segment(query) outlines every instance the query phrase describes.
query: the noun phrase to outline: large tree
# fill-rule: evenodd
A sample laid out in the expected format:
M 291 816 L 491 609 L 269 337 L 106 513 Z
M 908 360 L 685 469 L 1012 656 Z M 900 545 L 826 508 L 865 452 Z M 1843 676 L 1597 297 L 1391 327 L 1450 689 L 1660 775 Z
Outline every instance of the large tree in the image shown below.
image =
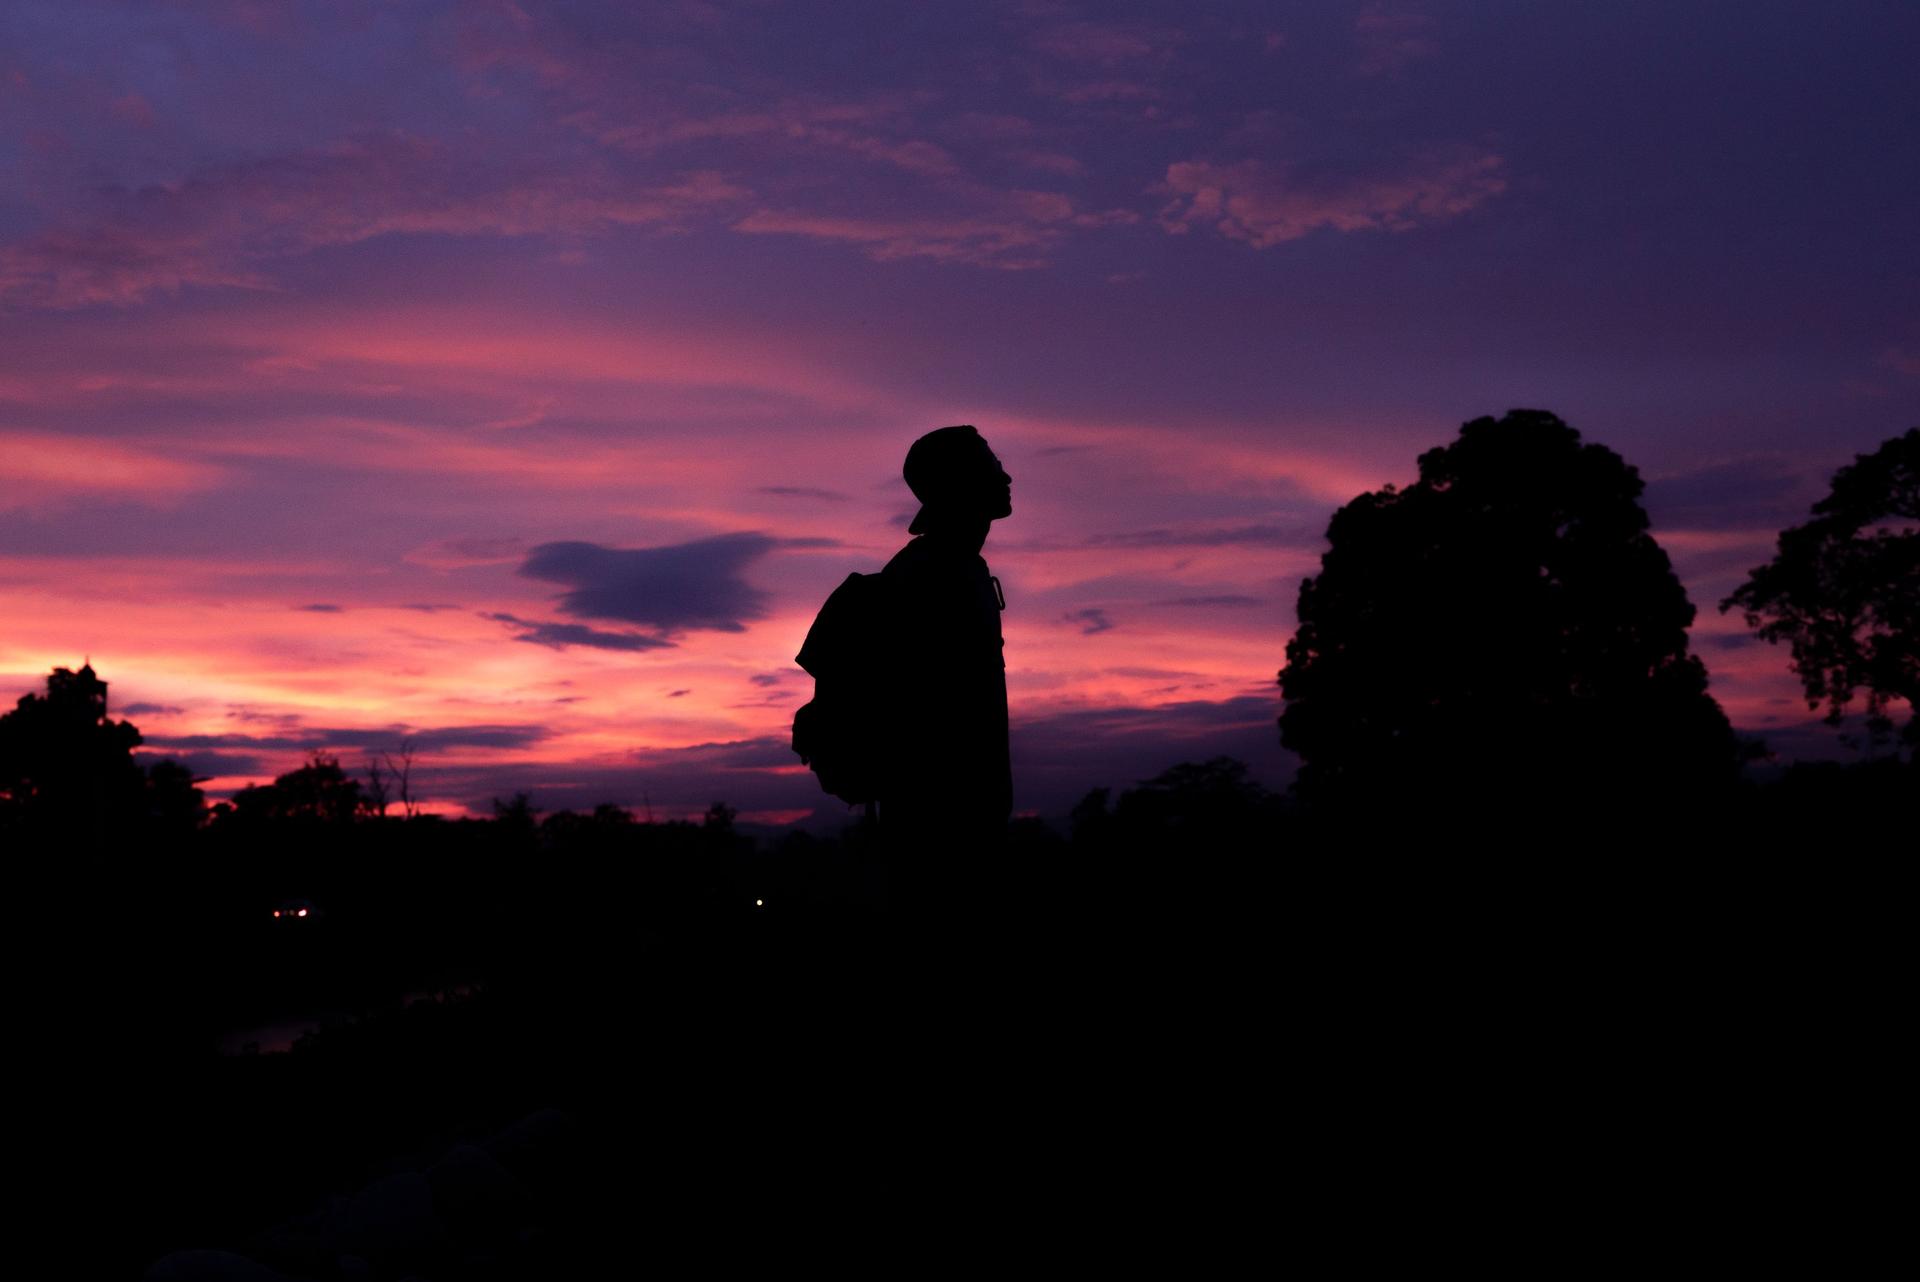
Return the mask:
M 1283 742 L 1302 756 L 1301 793 L 1325 801 L 1373 806 L 1406 803 L 1494 815 L 1571 804 L 1605 805 L 1611 813 L 1686 800 L 1729 780 L 1737 769 L 1737 745 L 1686 637 L 1695 613 L 1664 552 L 1649 534 L 1637 471 L 1548 412 L 1519 411 L 1466 423 L 1455 441 L 1420 455 L 1415 483 L 1362 494 L 1333 515 L 1320 573 L 1301 584 L 1296 630 L 1279 681 L 1287 705 L 1279 721 Z
M 45 695 L 22 695 L 13 710 L 0 717 L 0 820 L 84 839 L 99 839 L 141 817 L 146 779 L 131 753 L 142 741 L 134 724 L 107 716 L 107 686 L 88 664 L 76 671 L 57 666 L 46 679 Z
M 1752 571 L 1747 581 L 1721 604 L 1722 611 L 1738 606 L 1757 635 L 1770 642 L 1788 641 L 1810 708 L 1826 704 L 1828 721 L 1839 722 L 1858 691 L 1865 691 L 1865 711 L 1878 728 L 1889 727 L 1888 711 L 1896 701 L 1906 701 L 1911 711 L 1902 737 L 1911 748 L 1920 749 L 1920 719 L 1911 714 L 1920 704 L 1920 516 L 1920 426 L 1886 441 L 1835 474 L 1829 495 L 1814 505 L 1811 519 L 1780 534 L 1774 559 Z
M 108 717 L 108 686 L 88 663 L 76 671 L 57 666 L 46 679 L 45 694 L 21 696 L 13 710 L 0 716 L 0 835 L 13 830 L 38 838 L 101 846 L 143 833 L 146 839 L 182 840 L 205 819 L 205 800 L 190 769 L 175 760 L 159 760 L 143 771 L 133 753 L 143 739 L 133 722 Z

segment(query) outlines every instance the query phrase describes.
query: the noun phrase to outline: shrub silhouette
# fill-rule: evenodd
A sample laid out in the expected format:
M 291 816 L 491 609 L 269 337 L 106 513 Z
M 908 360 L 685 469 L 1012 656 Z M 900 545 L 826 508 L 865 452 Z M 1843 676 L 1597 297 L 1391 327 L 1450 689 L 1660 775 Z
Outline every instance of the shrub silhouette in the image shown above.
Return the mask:
M 1773 560 L 1753 570 L 1745 583 L 1721 603 L 1721 611 L 1740 606 L 1750 627 L 1768 642 L 1787 641 L 1811 708 L 1827 704 L 1827 720 L 1838 723 L 1858 688 L 1866 690 L 1866 710 L 1875 730 L 1891 729 L 1887 711 L 1895 699 L 1920 707 L 1920 527 L 1920 430 L 1917 426 L 1836 472 L 1829 495 L 1814 505 L 1811 520 L 1781 533 Z M 1920 749 L 1920 719 L 1910 714 L 1902 736 L 1909 749 Z
M 1677 802 L 1731 779 L 1738 768 L 1735 740 L 1686 638 L 1695 611 L 1648 527 L 1637 471 L 1548 412 L 1519 410 L 1466 423 L 1456 441 L 1420 455 L 1417 483 L 1361 494 L 1333 515 L 1320 574 L 1302 582 L 1296 631 L 1279 682 L 1287 705 L 1279 721 L 1283 742 L 1304 758 L 1298 784 L 1303 799 L 1338 805 L 1405 800 L 1428 814 L 1468 811 L 1496 818 L 1577 802 L 1620 810 Z

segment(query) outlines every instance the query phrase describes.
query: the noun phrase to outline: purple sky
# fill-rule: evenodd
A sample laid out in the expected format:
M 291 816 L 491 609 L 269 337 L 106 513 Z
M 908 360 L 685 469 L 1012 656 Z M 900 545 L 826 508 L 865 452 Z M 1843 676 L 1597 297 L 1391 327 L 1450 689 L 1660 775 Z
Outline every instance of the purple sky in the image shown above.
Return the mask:
M 774 4 L 95 3 L 10 0 L 0 13 L 0 672 L 9 698 L 89 654 L 154 747 L 187 755 L 222 790 L 293 767 L 315 745 L 346 758 L 415 733 L 436 806 L 455 811 L 523 786 L 544 806 L 642 801 L 678 814 L 720 796 L 765 819 L 799 816 L 821 799 L 785 749 L 786 722 L 808 687 L 790 659 L 829 586 L 891 554 L 911 505 L 897 468 L 911 438 L 944 422 L 976 422 L 1015 475 L 1015 512 L 987 546 L 1004 583 L 1020 806 L 1055 814 L 1082 792 L 1224 750 L 1283 782 L 1273 678 L 1329 512 L 1361 490 L 1413 478 L 1415 455 L 1481 414 L 1547 407 L 1641 468 L 1657 530 L 1703 613 L 1693 637 L 1736 724 L 1801 754 L 1845 751 L 1806 711 L 1781 653 L 1712 608 L 1852 456 L 1920 421 L 1919 9 L 1910 4 Z

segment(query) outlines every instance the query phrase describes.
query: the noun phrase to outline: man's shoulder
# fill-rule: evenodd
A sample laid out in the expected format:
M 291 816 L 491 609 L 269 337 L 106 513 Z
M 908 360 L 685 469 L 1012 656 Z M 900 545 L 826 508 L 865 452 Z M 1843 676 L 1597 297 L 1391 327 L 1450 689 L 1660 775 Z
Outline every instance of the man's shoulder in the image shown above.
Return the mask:
M 882 573 L 890 576 L 916 578 L 961 577 L 986 573 L 985 557 L 977 553 L 954 554 L 951 550 L 942 549 L 926 536 L 916 536 L 898 551 L 883 568 Z
M 882 569 L 881 573 L 890 576 L 912 571 L 918 565 L 924 561 L 924 539 L 916 537 L 911 539 L 892 556 Z
M 914 537 L 890 558 L 881 573 L 892 583 L 924 582 L 950 572 L 945 560 L 926 537 Z

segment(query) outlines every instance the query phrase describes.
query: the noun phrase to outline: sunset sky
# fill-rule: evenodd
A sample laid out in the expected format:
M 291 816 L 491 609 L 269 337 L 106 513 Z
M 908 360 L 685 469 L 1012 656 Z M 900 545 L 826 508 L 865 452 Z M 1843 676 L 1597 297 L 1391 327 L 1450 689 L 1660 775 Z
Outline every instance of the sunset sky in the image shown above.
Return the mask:
M 826 592 L 895 551 L 914 506 L 898 468 L 912 438 L 943 423 L 976 423 L 1014 476 L 1014 508 L 985 549 L 1004 586 L 1018 809 L 1057 815 L 1091 786 L 1124 786 L 1181 761 L 1228 752 L 1283 785 L 1274 677 L 1330 513 L 1362 490 L 1413 479 L 1415 456 L 1481 414 L 1545 407 L 1641 468 L 1655 528 L 1701 612 L 1692 638 L 1735 725 L 1800 756 L 1848 751 L 1807 711 L 1786 659 L 1713 608 L 1851 458 L 1920 421 L 1920 7 L 1904 3 L 835 3 L 7 0 L 0 9 L 0 694 L 6 703 L 89 656 L 153 751 L 188 760 L 218 795 L 292 768 L 317 747 L 351 765 L 411 735 L 432 808 L 455 814 L 523 788 L 545 809 L 612 801 L 681 816 L 721 797 L 763 823 L 834 807 L 787 749 L 790 714 L 811 690 L 791 659 Z

